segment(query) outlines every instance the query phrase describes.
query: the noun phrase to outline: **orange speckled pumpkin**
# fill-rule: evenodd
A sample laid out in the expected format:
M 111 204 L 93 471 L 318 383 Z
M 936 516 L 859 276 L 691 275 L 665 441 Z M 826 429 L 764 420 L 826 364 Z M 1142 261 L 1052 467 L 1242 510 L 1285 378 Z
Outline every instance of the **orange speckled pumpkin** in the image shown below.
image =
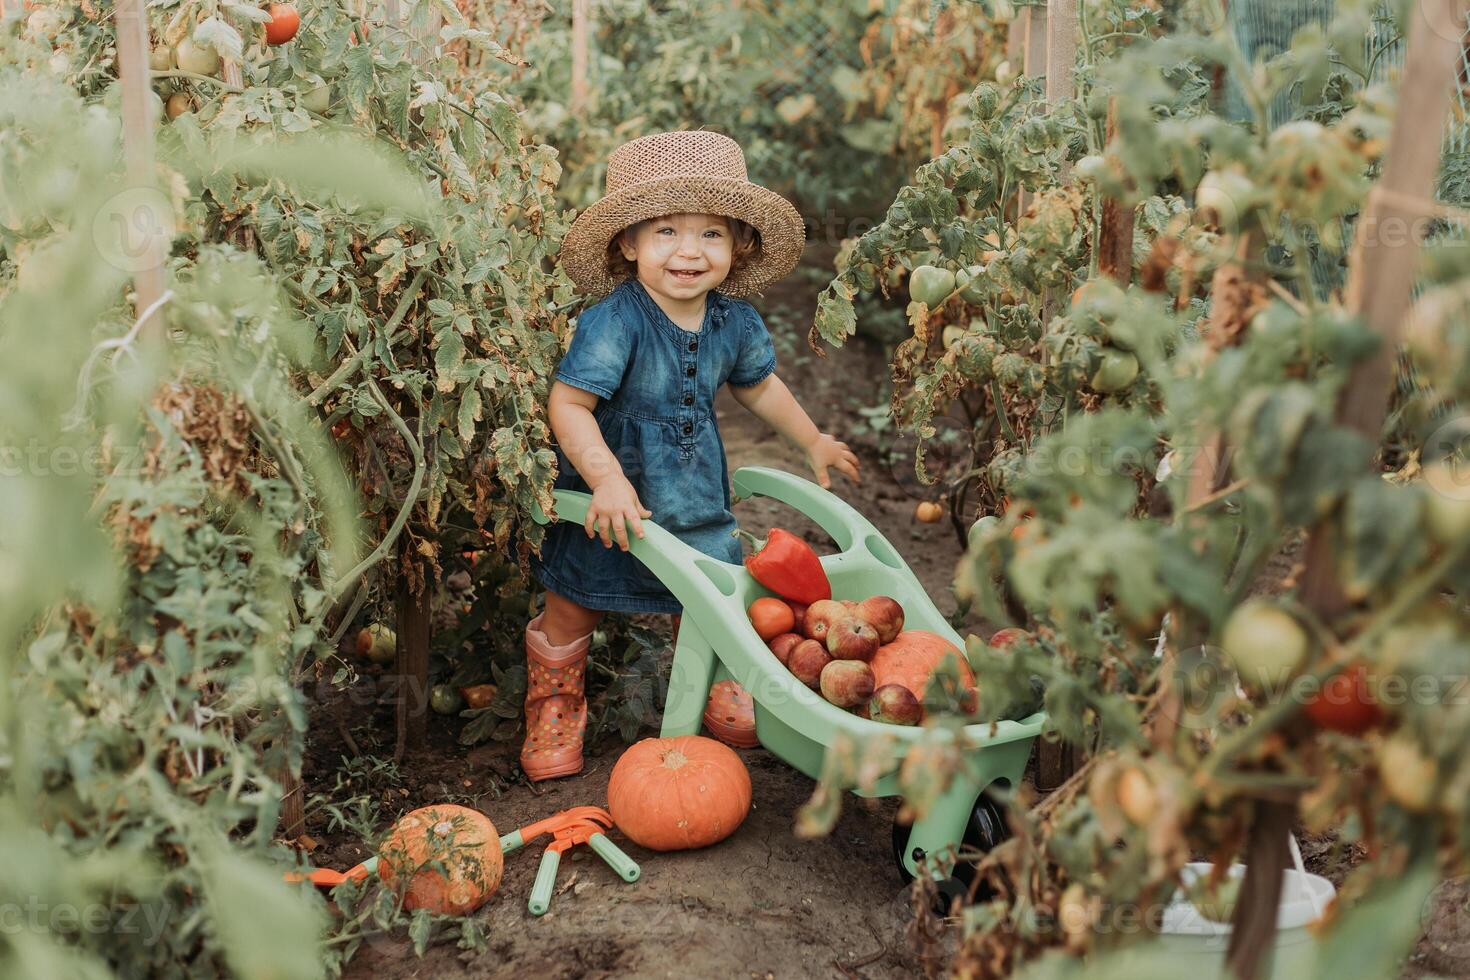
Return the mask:
M 752 791 L 748 771 L 734 751 L 718 741 L 700 736 L 644 739 L 625 751 L 614 767 L 608 786 L 608 809 L 619 829 L 632 841 L 653 851 L 670 851 L 703 847 L 727 838 L 743 821 L 750 810 Z
M 397 821 L 379 850 L 379 876 L 390 889 L 404 888 L 404 909 L 422 909 L 449 915 L 465 915 L 481 907 L 499 888 L 503 871 L 503 856 L 497 831 L 489 818 L 479 811 L 453 804 L 441 804 L 414 810 Z
M 890 643 L 881 646 L 870 662 L 875 688 L 891 684 L 901 685 L 909 689 L 922 704 L 929 678 L 948 653 L 954 653 L 958 661 L 960 679 L 966 688 L 974 691 L 976 684 L 973 673 L 962 651 L 941 636 L 925 630 L 904 630 Z

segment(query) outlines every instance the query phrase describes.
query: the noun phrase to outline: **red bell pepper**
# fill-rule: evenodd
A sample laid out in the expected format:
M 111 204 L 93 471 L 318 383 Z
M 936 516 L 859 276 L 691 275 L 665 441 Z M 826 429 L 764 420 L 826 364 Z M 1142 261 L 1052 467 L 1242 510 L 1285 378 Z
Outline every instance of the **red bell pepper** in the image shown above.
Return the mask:
M 774 528 L 765 541 L 756 538 L 748 532 L 738 529 L 734 533 L 748 538 L 756 550 L 744 559 L 745 567 L 757 581 L 783 598 L 808 605 L 819 600 L 832 598 L 831 587 L 817 554 L 804 540 L 784 529 Z

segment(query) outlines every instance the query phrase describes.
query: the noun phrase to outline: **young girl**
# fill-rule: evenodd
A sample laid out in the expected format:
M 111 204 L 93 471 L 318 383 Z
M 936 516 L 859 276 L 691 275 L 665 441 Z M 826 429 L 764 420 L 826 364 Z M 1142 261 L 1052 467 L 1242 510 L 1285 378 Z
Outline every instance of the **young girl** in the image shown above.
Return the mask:
M 525 701 L 527 732 L 520 763 L 530 780 L 541 780 L 580 772 L 586 715 L 583 675 L 592 631 L 606 611 L 675 613 L 682 609 L 676 598 L 628 552 L 629 533 L 643 537 L 642 520 L 651 518 L 692 547 L 729 563 L 743 558 L 734 530 L 728 471 L 714 410 L 715 394 L 727 381 L 736 400 L 800 450 L 821 486 L 830 486 L 829 467 L 858 480 L 858 460 L 843 442 L 819 431 L 777 375 L 772 341 L 758 312 L 739 297 L 756 292 L 794 269 L 804 243 L 804 225 L 792 204 L 748 180 L 742 150 L 732 139 L 710 132 L 671 132 L 645 137 L 620 146 L 609 159 L 605 197 L 577 217 L 564 240 L 561 259 L 571 279 L 585 292 L 605 298 L 583 311 L 550 393 L 549 417 L 559 445 L 557 487 L 592 492 L 584 526 L 553 524 L 532 567 L 546 590 L 544 611 L 527 626 L 528 688 Z M 754 744 L 753 707 L 747 694 L 726 690 L 721 719 L 738 703 L 740 711 L 719 733 L 736 744 Z

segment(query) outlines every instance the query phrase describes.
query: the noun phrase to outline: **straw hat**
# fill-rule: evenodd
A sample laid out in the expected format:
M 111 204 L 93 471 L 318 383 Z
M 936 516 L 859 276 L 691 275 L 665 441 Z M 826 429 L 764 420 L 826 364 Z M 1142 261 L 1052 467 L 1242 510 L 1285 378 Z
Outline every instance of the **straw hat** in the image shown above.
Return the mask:
M 641 221 L 677 213 L 705 213 L 740 219 L 758 230 L 761 244 L 748 263 L 717 288 L 730 297 L 751 294 L 789 273 L 797 263 L 806 238 L 803 222 L 793 205 L 779 195 L 748 181 L 743 151 L 735 141 L 716 132 L 682 131 L 651 135 L 625 143 L 612 153 L 607 167 L 605 196 L 578 216 L 564 238 L 561 253 L 563 265 L 573 282 L 585 292 L 601 296 L 619 284 L 611 278 L 606 261 L 608 243 L 618 232 Z

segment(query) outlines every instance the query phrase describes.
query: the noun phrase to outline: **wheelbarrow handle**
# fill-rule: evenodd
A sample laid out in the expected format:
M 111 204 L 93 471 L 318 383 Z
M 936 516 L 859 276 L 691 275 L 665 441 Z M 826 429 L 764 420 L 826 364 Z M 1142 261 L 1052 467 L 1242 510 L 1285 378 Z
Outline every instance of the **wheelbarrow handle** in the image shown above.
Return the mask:
M 550 905 L 555 880 L 560 860 L 560 852 L 553 846 L 544 851 L 528 903 L 528 909 L 534 915 L 539 916 L 545 914 Z
M 844 552 L 861 545 L 869 535 L 878 534 L 877 529 L 860 513 L 836 494 L 807 479 L 785 471 L 763 466 L 745 466 L 735 471 L 732 477 L 733 491 L 741 499 L 756 496 L 764 496 L 792 507 L 822 528 Z
M 651 520 L 643 520 L 644 538 L 639 538 L 628 530 L 628 552 L 662 582 L 685 608 L 720 604 L 726 600 L 714 582 L 733 583 L 732 575 L 746 574 L 740 565 L 721 561 L 706 555 L 687 544 L 677 536 Z M 553 492 L 557 519 L 574 525 L 583 523 L 592 497 L 584 492 L 561 489 Z M 536 522 L 545 523 L 551 519 L 537 506 L 533 505 L 532 512 Z
M 640 866 L 605 835 L 601 833 L 596 833 L 590 836 L 588 843 L 597 854 L 624 880 L 628 882 L 637 881 L 641 874 Z
M 678 562 L 689 562 L 705 556 L 654 521 L 646 519 L 642 521 L 644 537 L 640 539 L 634 533 L 630 524 L 626 528 L 630 554 L 647 565 L 659 554 Z M 557 520 L 573 524 L 583 524 L 592 496 L 586 492 L 562 489 L 553 491 Z M 534 520 L 539 523 L 550 523 L 551 519 L 537 503 L 533 502 L 531 512 Z

